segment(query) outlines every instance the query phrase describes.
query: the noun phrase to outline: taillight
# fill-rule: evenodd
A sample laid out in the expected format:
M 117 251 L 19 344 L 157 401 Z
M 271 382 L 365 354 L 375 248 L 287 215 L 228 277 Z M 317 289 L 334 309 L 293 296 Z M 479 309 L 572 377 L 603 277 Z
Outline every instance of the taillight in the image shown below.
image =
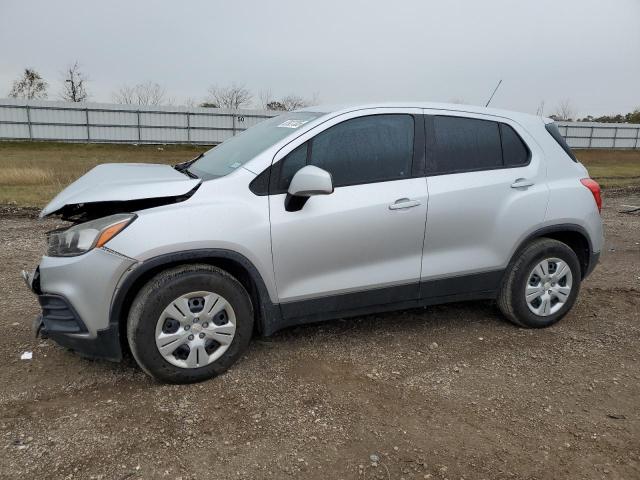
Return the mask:
M 599 212 L 601 212 L 602 205 L 601 188 L 597 182 L 590 178 L 585 178 L 580 180 L 582 184 L 590 190 L 593 196 L 597 206 Z

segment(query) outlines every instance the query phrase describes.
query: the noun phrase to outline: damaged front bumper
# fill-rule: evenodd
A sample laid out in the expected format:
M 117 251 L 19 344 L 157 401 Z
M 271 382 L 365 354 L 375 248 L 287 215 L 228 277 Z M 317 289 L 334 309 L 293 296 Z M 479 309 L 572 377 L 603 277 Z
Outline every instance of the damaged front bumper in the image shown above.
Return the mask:
M 122 358 L 119 325 L 110 321 L 111 301 L 121 278 L 136 263 L 133 259 L 101 249 L 95 249 L 83 255 L 75 257 L 43 257 L 41 263 L 32 273 L 22 272 L 22 276 L 29 289 L 37 296 L 41 307 L 41 314 L 31 323 L 34 335 L 50 338 L 59 344 L 76 352 L 83 356 L 119 362 Z

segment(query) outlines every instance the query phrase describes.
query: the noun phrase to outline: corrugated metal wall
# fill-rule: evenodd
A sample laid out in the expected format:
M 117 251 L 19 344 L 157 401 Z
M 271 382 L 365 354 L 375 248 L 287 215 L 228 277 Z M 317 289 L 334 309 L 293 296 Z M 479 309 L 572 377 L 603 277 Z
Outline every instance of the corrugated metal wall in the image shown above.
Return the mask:
M 29 101 L 3 98 L 0 102 L 0 140 L 23 140 L 120 143 L 190 143 L 210 145 L 216 144 L 278 113 L 273 111 L 251 110 L 236 110 L 201 108 L 99 104 L 79 104 L 50 101 Z
M 573 148 L 596 149 L 600 148 L 607 149 L 640 149 L 640 124 L 625 124 L 603 123 L 579 122 L 557 122 L 560 132 L 564 137 L 569 145 Z
M 1 99 L 0 104 L 0 140 L 41 140 L 83 142 L 126 143 L 189 143 L 209 145 L 217 144 L 237 133 L 279 113 L 271 111 L 253 110 L 235 110 L 200 108 L 98 104 L 80 104 L 50 101 L 28 101 L 13 99 Z M 573 122 L 558 122 L 560 132 L 572 148 L 640 149 L 640 124 L 616 124 Z

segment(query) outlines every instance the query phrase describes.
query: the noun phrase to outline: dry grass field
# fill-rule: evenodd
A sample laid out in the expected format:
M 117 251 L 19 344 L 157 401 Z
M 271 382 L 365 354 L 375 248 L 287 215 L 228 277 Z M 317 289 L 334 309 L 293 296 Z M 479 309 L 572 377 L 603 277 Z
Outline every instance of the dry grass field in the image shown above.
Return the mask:
M 172 164 L 188 160 L 210 147 L 184 145 L 146 146 L 107 144 L 81 144 L 42 142 L 0 142 L 0 204 L 14 204 L 20 206 L 43 206 L 64 187 L 98 164 L 113 162 L 160 163 Z
M 152 145 L 141 146 L 109 144 L 78 144 L 43 142 L 0 142 L 0 204 L 41 207 L 63 188 L 81 175 L 100 163 L 121 162 L 177 163 L 191 158 L 210 147 L 181 145 L 156 146 Z M 640 151 L 606 150 L 577 150 L 576 155 L 589 169 L 591 175 L 605 188 L 620 188 L 640 186 Z
M 575 150 L 575 153 L 578 158 L 589 170 L 591 176 L 598 181 L 603 188 L 619 188 L 640 185 L 640 150 Z

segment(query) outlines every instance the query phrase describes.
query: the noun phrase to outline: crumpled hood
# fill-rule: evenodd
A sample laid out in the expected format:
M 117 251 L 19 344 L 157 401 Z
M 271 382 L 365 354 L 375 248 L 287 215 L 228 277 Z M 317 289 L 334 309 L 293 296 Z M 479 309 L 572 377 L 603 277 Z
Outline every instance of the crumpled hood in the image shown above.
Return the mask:
M 193 179 L 176 170 L 171 165 L 130 163 L 114 163 L 98 165 L 60 192 L 40 213 L 40 218 L 59 213 L 66 207 L 76 206 L 82 204 L 98 204 L 102 202 L 125 202 L 129 201 L 159 199 L 166 197 L 179 197 L 187 194 L 191 191 L 200 183 L 202 179 Z

